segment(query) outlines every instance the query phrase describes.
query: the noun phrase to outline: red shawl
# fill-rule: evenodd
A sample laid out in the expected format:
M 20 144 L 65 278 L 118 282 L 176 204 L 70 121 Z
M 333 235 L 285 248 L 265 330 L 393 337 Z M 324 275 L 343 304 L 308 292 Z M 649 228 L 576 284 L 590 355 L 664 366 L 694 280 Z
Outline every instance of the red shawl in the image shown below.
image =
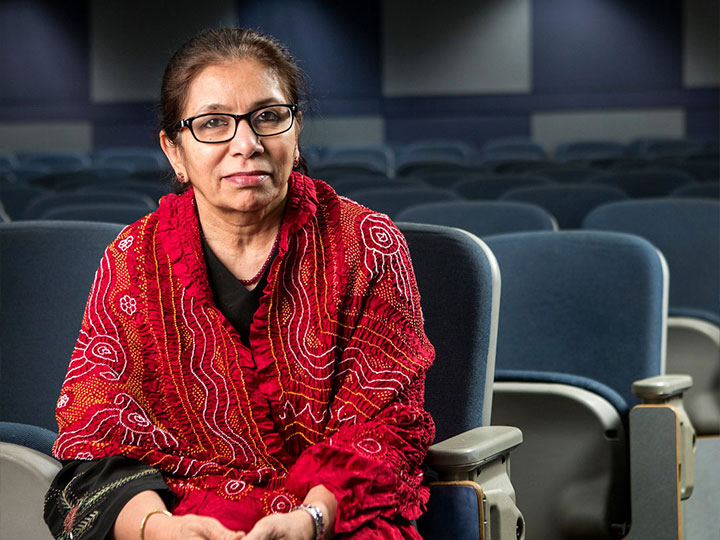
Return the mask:
M 177 499 L 175 514 L 193 513 L 214 516 L 231 529 L 248 531 L 261 516 L 288 510 L 300 502 L 310 487 L 321 483 L 338 498 L 337 532 L 364 532 L 390 537 L 411 537 L 417 533 L 399 523 L 418 517 L 428 496 L 420 468 L 435 429 L 423 405 L 424 378 L 435 354 L 424 333 L 418 293 L 405 239 L 388 218 L 339 196 L 326 184 L 293 172 L 276 257 L 251 328 L 249 349 L 214 304 L 201 247 L 193 191 L 164 197 L 158 210 L 123 230 L 107 250 L 96 273 L 79 337 L 56 409 L 60 432 L 53 451 L 58 459 L 96 459 L 121 454 L 158 468 Z

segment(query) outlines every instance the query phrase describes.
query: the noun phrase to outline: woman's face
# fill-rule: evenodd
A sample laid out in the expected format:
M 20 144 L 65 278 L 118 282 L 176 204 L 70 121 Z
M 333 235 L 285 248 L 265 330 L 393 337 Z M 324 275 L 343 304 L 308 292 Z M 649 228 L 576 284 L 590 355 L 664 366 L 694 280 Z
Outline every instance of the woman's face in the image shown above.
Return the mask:
M 254 134 L 246 120 L 240 120 L 235 138 L 225 143 L 209 144 L 196 141 L 188 127 L 180 131 L 180 145 L 173 145 L 162 132 L 161 143 L 176 172 L 182 172 L 193 186 L 199 211 L 212 211 L 216 213 L 258 212 L 263 216 L 282 204 L 287 193 L 287 184 L 294 160 L 298 154 L 299 122 L 295 121 L 289 131 L 278 135 L 259 137 Z M 182 117 L 186 118 L 209 112 L 243 114 L 266 105 L 289 103 L 276 76 L 261 64 L 253 59 L 244 59 L 226 64 L 208 66 L 198 74 L 191 84 Z

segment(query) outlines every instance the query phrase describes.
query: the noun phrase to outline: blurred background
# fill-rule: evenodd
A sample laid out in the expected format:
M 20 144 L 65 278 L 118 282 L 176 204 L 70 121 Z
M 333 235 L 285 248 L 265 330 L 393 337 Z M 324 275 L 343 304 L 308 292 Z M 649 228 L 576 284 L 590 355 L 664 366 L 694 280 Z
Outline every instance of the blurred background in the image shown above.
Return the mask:
M 488 140 L 507 137 L 529 137 L 551 153 L 562 140 L 601 139 L 626 143 L 641 137 L 692 138 L 716 144 L 719 135 L 718 2 L 714 0 L 457 0 L 449 2 L 426 0 L 366 0 L 359 2 L 265 0 L 261 1 L 214 0 L 186 1 L 95 0 L 91 1 L 1 0 L 0 15 L 0 152 L 47 151 L 91 151 L 120 146 L 157 147 L 156 105 L 163 68 L 175 48 L 202 28 L 229 25 L 253 27 L 273 34 L 288 44 L 311 81 L 314 103 L 303 137 L 304 146 L 400 145 L 419 139 L 458 139 L 480 148 Z

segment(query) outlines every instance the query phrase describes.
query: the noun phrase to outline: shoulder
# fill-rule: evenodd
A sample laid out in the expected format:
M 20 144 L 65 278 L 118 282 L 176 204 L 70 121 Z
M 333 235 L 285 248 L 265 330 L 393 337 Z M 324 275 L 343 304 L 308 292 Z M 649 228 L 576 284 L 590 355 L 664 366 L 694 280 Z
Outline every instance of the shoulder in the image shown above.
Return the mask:
M 359 247 L 364 249 L 377 247 L 378 242 L 383 245 L 388 240 L 398 237 L 402 238 L 402 234 L 390 218 L 385 214 L 370 209 L 355 201 L 336 193 L 330 185 L 315 179 L 319 211 L 333 214 L 337 225 L 340 229 L 345 240 L 354 239 L 359 242 Z

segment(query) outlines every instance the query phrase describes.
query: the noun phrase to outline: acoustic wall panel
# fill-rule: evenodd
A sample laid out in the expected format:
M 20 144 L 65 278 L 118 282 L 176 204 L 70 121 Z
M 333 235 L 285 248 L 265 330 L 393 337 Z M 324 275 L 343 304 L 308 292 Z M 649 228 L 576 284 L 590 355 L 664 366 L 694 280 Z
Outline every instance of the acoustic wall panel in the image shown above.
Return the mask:
M 379 116 L 335 116 L 329 117 L 315 116 L 305 118 L 301 138 L 301 143 L 304 147 L 319 146 L 343 146 L 380 144 L 384 142 L 384 120 Z
M 670 108 L 666 109 L 606 110 L 596 110 L 561 112 L 548 112 L 531 114 L 531 137 L 551 153 L 560 142 L 575 140 L 607 140 L 626 142 L 639 137 L 662 137 L 679 138 L 685 136 L 685 114 L 682 108 Z
M 178 46 L 202 29 L 236 24 L 235 2 L 231 0 L 204 0 L 201 5 L 190 0 L 178 0 L 171 3 L 136 0 L 92 0 L 91 5 L 91 58 L 90 75 L 91 99 L 93 103 L 109 103 L 157 101 L 164 68 L 172 53 Z
M 383 93 L 386 97 L 504 93 L 525 93 L 531 90 L 530 15 L 530 0 L 459 0 L 450 4 L 431 0 L 388 0 L 383 3 Z
M 0 149 L 7 152 L 30 151 L 72 151 L 85 152 L 92 150 L 92 127 L 90 122 L 44 122 L 10 123 L 0 123 Z
M 685 0 L 684 5 L 683 75 L 683 86 L 690 88 L 714 86 L 720 85 L 720 6 L 717 0 Z

